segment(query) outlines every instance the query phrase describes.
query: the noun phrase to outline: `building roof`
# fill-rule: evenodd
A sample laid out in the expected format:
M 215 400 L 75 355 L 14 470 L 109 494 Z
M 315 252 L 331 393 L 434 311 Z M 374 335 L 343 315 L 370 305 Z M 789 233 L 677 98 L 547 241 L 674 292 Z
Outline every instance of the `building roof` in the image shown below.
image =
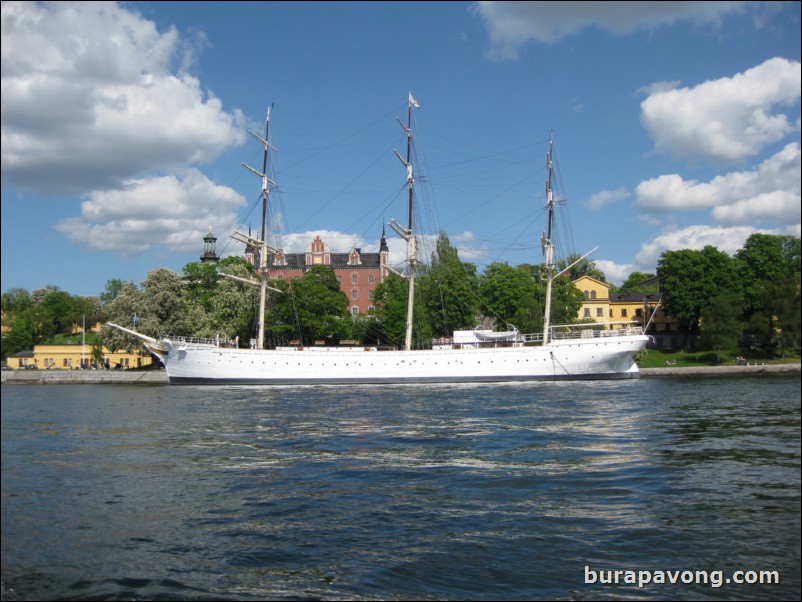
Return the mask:
M 347 268 L 352 269 L 375 269 L 381 267 L 380 253 L 360 253 L 360 264 L 350 264 L 351 253 L 327 253 L 330 259 L 330 263 L 324 264 L 336 269 L 343 269 Z M 307 264 L 306 261 L 308 253 L 303 252 L 301 253 L 289 253 L 284 255 L 284 263 L 279 264 L 275 263 L 275 256 L 270 256 L 273 260 L 269 266 L 270 270 L 295 269 L 302 270 L 317 264 Z

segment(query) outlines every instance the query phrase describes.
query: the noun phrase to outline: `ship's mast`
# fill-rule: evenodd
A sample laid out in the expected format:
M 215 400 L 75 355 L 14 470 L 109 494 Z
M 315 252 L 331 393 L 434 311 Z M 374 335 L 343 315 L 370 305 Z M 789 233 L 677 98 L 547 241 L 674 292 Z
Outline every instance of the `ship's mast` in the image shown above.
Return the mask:
M 267 225 L 268 201 L 270 186 L 276 183 L 267 176 L 269 150 L 273 147 L 268 143 L 269 137 L 270 116 L 272 108 L 272 104 L 267 111 L 264 139 L 250 130 L 248 131 L 263 144 L 264 148 L 262 171 L 258 171 L 243 162 L 245 167 L 262 179 L 262 219 L 259 239 L 236 232 L 232 233 L 232 237 L 242 242 L 256 246 L 259 250 L 259 280 L 260 292 L 258 320 L 258 337 L 256 349 L 264 349 L 264 334 L 265 328 L 264 319 L 267 291 L 267 277 L 268 255 L 272 249 L 267 243 Z
M 406 160 L 395 150 L 395 154 L 405 166 L 407 174 L 408 200 L 408 215 L 407 228 L 403 227 L 392 219 L 389 225 L 407 242 L 408 286 L 407 315 L 406 319 L 405 350 L 411 350 L 414 306 L 414 295 L 416 270 L 419 263 L 417 256 L 417 241 L 413 232 L 414 200 L 414 177 L 411 159 L 412 143 L 412 133 L 411 128 L 412 108 L 420 106 L 410 92 L 408 100 L 408 113 L 407 126 L 399 120 L 406 133 L 407 141 Z
M 550 319 L 552 295 L 552 287 L 555 266 L 554 261 L 554 247 L 552 238 L 552 234 L 554 214 L 554 205 L 552 185 L 553 177 L 553 131 L 549 142 L 549 151 L 547 155 L 547 166 L 548 172 L 546 188 L 546 193 L 548 216 L 547 232 L 542 235 L 542 247 L 546 260 L 547 282 L 546 299 L 544 319 L 543 342 L 544 346 L 549 343 Z

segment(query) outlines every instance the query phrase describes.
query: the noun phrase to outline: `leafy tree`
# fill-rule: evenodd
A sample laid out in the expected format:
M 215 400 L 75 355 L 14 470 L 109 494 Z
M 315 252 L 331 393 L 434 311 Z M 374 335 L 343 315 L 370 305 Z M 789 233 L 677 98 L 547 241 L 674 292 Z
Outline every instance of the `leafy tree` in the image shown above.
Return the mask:
M 213 328 L 222 333 L 232 338 L 239 337 L 243 344 L 255 336 L 258 331 L 256 316 L 258 308 L 259 287 L 251 286 L 231 279 L 221 278 L 217 283 L 215 290 L 208 303 L 208 310 Z M 253 269 L 251 265 L 243 260 L 226 263 L 220 267 L 220 271 L 241 278 L 254 280 Z M 222 260 L 219 265 L 228 260 Z
M 44 300 L 48 294 L 55 291 L 59 291 L 61 289 L 56 285 L 51 284 L 39 289 L 32 290 L 31 295 L 31 300 L 34 305 L 40 305 Z
M 346 336 L 350 330 L 348 307 L 348 300 L 341 288 L 333 269 L 328 266 L 315 266 L 299 278 L 289 283 L 282 281 L 276 282 L 276 288 L 287 290 L 287 294 L 272 294 L 270 301 L 270 310 L 266 316 L 266 324 L 270 335 L 277 341 L 294 338 L 293 333 L 298 332 L 304 344 L 311 344 L 320 339 L 327 339 L 338 341 Z
M 750 332 L 760 337 L 764 345 L 770 344 L 776 333 L 775 319 L 793 309 L 793 299 L 798 296 L 800 277 L 800 239 L 796 237 L 761 234 L 753 234 L 735 255 L 738 273 L 743 284 L 744 306 L 744 319 L 748 323 Z M 784 320 L 787 325 L 793 327 L 793 321 Z M 792 339 L 794 333 L 787 333 Z
M 7 316 L 16 313 L 21 312 L 33 306 L 33 300 L 30 293 L 26 289 L 18 288 L 12 288 L 2 294 L 2 313 Z
M 565 274 L 556 278 L 553 283 L 552 291 L 551 324 L 556 325 L 566 325 L 575 323 L 584 299 L 583 294 L 574 284 L 572 280 Z M 545 299 L 543 303 L 545 306 Z
M 480 295 L 485 314 L 501 321 L 502 325 L 513 324 L 524 332 L 532 332 L 542 329 L 543 319 L 543 305 L 541 301 L 545 296 L 545 289 L 535 277 L 534 267 L 527 265 L 513 267 L 504 262 L 493 262 L 486 267 L 481 278 Z
M 435 250 L 432 254 L 430 268 L 423 270 L 418 282 L 421 301 L 432 333 L 436 336 L 450 336 L 453 330 L 474 327 L 478 312 L 478 281 L 475 265 L 463 262 L 459 259 L 457 249 L 451 245 L 448 236 L 442 230 L 438 237 Z
M 372 314 L 368 315 L 361 314 L 352 317 L 351 324 L 351 333 L 348 338 L 360 341 L 367 345 L 378 345 L 388 342 L 385 336 L 380 323 L 376 315 Z
M 2 348 L 0 351 L 4 358 L 24 350 L 32 349 L 35 342 L 34 334 L 35 330 L 32 322 L 33 318 L 33 308 L 27 308 L 27 309 L 7 315 L 2 324 L 8 329 L 2 333 Z
M 679 320 L 680 327 L 686 332 L 686 347 L 690 350 L 699 336 L 702 310 L 709 304 L 710 299 L 724 295 L 736 294 L 740 288 L 740 282 L 735 278 L 734 261 L 726 254 L 711 246 L 707 246 L 702 250 L 684 250 L 664 252 L 659 261 L 657 272 L 662 284 L 665 313 Z
M 739 295 L 733 294 L 723 294 L 710 299 L 701 312 L 701 342 L 707 349 L 715 349 L 717 354 L 717 361 L 720 361 L 720 350 L 736 347 L 741 337 L 742 325 L 739 317 L 742 311 L 742 303 Z
M 391 272 L 383 282 L 376 287 L 374 294 L 374 307 L 370 314 L 378 318 L 379 338 L 384 342 L 392 342 L 398 345 L 402 345 L 405 339 L 407 308 L 408 280 Z
M 145 293 L 131 282 L 127 282 L 106 308 L 108 321 L 127 328 L 133 329 L 155 338 L 161 333 L 157 330 L 150 329 L 150 324 L 142 325 L 142 319 L 146 310 Z M 105 324 L 99 338 L 100 342 L 112 351 L 123 349 L 131 353 L 141 348 L 141 341 Z
M 115 278 L 107 281 L 106 283 L 104 292 L 99 295 L 99 298 L 102 305 L 107 305 L 113 301 L 121 291 L 127 282 Z
M 778 278 L 766 287 L 766 306 L 772 317 L 772 338 L 780 349 L 781 356 L 785 357 L 786 350 L 790 348 L 798 348 L 800 344 L 800 330 L 802 330 L 802 304 L 800 298 L 800 285 L 799 278 L 789 273 Z
M 58 333 L 68 332 L 72 325 L 76 323 L 76 316 L 79 323 L 81 317 L 76 315 L 74 302 L 72 297 L 69 293 L 59 290 L 52 290 L 42 300 L 39 306 L 44 309 L 47 321 L 46 332 L 45 336 L 49 338 Z
M 192 262 L 184 266 L 183 270 L 186 292 L 189 298 L 206 309 L 210 308 L 218 283 L 218 272 L 216 263 L 208 262 Z
M 571 279 L 575 279 L 584 276 L 589 276 L 595 279 L 606 283 L 606 277 L 603 271 L 596 266 L 595 262 L 586 258 L 581 259 L 579 254 L 573 253 L 568 255 L 563 259 L 557 260 L 557 272 L 562 271 L 575 262 L 578 262 L 569 269 L 567 273 Z
M 635 271 L 631 273 L 618 289 L 618 293 L 629 293 L 633 292 L 642 293 L 648 293 L 659 292 L 659 283 L 655 281 L 655 274 Z
M 91 347 L 90 358 L 91 362 L 95 364 L 99 367 L 103 364 L 104 355 L 103 351 L 103 347 L 100 343 L 96 343 Z

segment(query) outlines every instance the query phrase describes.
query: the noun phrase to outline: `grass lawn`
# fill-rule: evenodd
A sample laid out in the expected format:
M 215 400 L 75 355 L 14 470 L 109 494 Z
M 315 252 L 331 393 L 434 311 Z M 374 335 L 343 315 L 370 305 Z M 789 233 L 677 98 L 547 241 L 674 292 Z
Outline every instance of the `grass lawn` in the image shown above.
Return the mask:
M 769 364 L 800 363 L 800 349 L 786 351 L 786 358 L 780 358 L 775 349 L 722 349 L 718 355 L 718 362 L 716 351 L 701 351 L 688 353 L 683 351 L 651 349 L 648 348 L 638 356 L 638 363 L 641 368 L 657 368 L 670 366 L 684 367 L 726 365 L 736 365 L 738 356 L 743 357 L 747 363 L 762 363 Z

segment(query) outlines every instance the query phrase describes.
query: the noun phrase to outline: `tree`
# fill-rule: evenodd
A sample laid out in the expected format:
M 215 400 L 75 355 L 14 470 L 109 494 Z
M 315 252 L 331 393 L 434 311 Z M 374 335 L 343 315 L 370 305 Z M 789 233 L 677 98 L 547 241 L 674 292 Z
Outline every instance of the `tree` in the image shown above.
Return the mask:
M 379 336 L 385 342 L 392 342 L 398 345 L 402 345 L 405 339 L 407 308 L 408 280 L 394 273 L 390 273 L 386 279 L 376 287 L 374 294 L 374 308 L 371 313 L 378 319 L 378 325 L 380 332 Z
M 741 284 L 737 278 L 734 261 L 726 254 L 711 246 L 707 246 L 701 251 L 687 249 L 664 252 L 659 260 L 657 272 L 661 282 L 665 312 L 679 321 L 680 326 L 686 333 L 686 348 L 691 351 L 699 335 L 702 311 L 709 303 L 712 298 L 724 295 L 739 295 Z
M 457 249 L 452 246 L 446 232 L 440 231 L 435 250 L 432 254 L 430 267 L 422 271 L 419 283 L 420 299 L 433 335 L 439 337 L 450 336 L 455 329 L 472 328 L 476 323 L 478 311 L 478 293 L 479 285 L 475 265 L 463 262 L 459 259 Z
M 258 329 L 256 318 L 258 306 L 259 287 L 246 284 L 227 278 L 220 278 L 208 303 L 208 310 L 213 327 L 231 338 L 238 337 L 244 342 L 256 336 Z M 218 263 L 219 271 L 237 277 L 255 281 L 252 265 L 245 261 L 228 261 L 235 258 L 228 258 Z
M 99 295 L 99 298 L 102 305 L 107 305 L 115 299 L 121 291 L 125 285 L 130 283 L 115 278 L 107 281 L 106 283 L 104 292 Z
M 772 341 L 779 347 L 781 356 L 785 357 L 786 350 L 790 348 L 798 348 L 800 343 L 800 334 L 802 318 L 802 304 L 800 298 L 800 285 L 799 278 L 789 274 L 784 274 L 766 286 L 766 309 L 772 315 L 771 330 Z
M 185 265 L 183 269 L 183 273 L 186 291 L 189 299 L 199 304 L 205 309 L 209 309 L 217 288 L 218 282 L 218 273 L 216 262 L 192 262 Z
M 735 256 L 743 288 L 744 304 L 744 319 L 748 325 L 750 333 L 759 337 L 763 345 L 769 345 L 776 334 L 775 320 L 793 310 L 793 299 L 798 296 L 800 277 L 800 239 L 796 237 L 761 234 L 752 234 Z M 793 329 L 793 319 L 783 321 Z M 788 332 L 789 337 L 793 340 L 793 333 Z M 795 334 L 799 338 L 798 329 Z
M 328 266 L 315 266 L 299 278 L 287 283 L 280 281 L 276 283 L 276 287 L 288 291 L 284 294 L 272 294 L 270 301 L 270 309 L 266 316 L 267 333 L 278 341 L 290 338 L 296 338 L 292 334 L 297 333 L 304 344 L 311 344 L 320 339 L 338 341 L 350 331 L 347 297 L 341 289 L 333 269 Z
M 648 293 L 659 292 L 659 283 L 657 282 L 654 274 L 635 271 L 631 273 L 618 289 L 618 293 L 628 293 L 632 292 L 641 293 Z
M 733 294 L 723 294 L 710 299 L 701 311 L 701 342 L 707 348 L 716 350 L 717 363 L 720 359 L 720 349 L 732 348 L 737 346 L 741 337 L 742 327 L 739 317 L 742 311 L 742 303 L 739 295 Z
M 577 263 L 566 272 L 570 278 L 575 279 L 586 275 L 602 282 L 606 282 L 606 275 L 596 266 L 595 262 L 586 258 L 581 259 L 579 254 L 573 253 L 568 255 L 563 259 L 557 260 L 557 272 L 562 271 L 575 262 Z
M 503 325 L 512 324 L 525 332 L 532 332 L 542 329 L 543 317 L 543 305 L 540 301 L 545 297 L 545 291 L 542 285 L 535 279 L 533 267 L 526 265 L 511 267 L 505 262 L 493 262 L 486 267 L 480 281 L 480 296 L 485 315 L 501 321 Z
M 552 290 L 551 325 L 565 325 L 574 324 L 577 320 L 578 315 L 584 299 L 582 291 L 577 288 L 569 277 L 562 275 L 554 279 Z
M 108 321 L 124 327 L 136 330 L 155 338 L 161 333 L 157 331 L 146 331 L 147 325 L 142 326 L 142 317 L 145 312 L 146 303 L 144 297 L 144 292 L 131 282 L 127 282 L 110 303 L 106 306 Z M 113 351 L 121 349 L 131 352 L 141 348 L 141 341 L 105 324 L 98 339 L 103 345 Z
M 30 293 L 26 289 L 18 288 L 12 288 L 2 294 L 2 312 L 5 317 L 25 310 L 33 306 L 33 300 Z

